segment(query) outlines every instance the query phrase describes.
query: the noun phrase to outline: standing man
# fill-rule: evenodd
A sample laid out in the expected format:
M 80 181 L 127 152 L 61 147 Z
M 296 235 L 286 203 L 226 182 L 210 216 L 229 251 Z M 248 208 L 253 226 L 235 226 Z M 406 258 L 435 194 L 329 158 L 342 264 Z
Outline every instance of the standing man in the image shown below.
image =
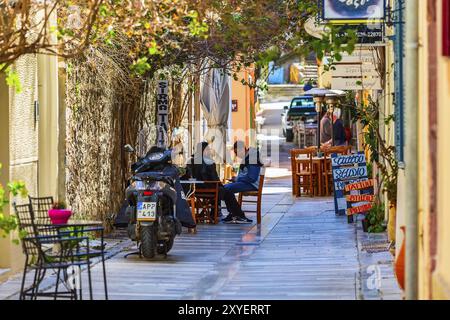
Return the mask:
M 234 194 L 237 193 L 251 191 L 257 191 L 259 187 L 259 177 L 262 164 L 259 158 L 259 153 L 257 149 L 252 149 L 246 148 L 244 142 L 240 141 L 236 141 L 233 146 L 233 150 L 236 155 L 244 154 L 243 160 L 239 168 L 239 172 L 237 178 L 233 179 L 233 182 L 224 186 L 225 189 Z M 231 213 L 225 218 L 222 221 L 226 223 L 237 223 L 241 224 L 246 223 L 252 223 L 252 220 L 247 218 L 241 210 L 238 216 Z

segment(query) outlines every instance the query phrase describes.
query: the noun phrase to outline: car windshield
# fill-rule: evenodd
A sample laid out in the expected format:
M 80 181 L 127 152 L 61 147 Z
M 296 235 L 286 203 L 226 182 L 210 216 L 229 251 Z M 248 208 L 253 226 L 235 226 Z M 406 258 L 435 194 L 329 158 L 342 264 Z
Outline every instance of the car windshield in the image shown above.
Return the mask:
M 294 99 L 291 104 L 291 108 L 295 109 L 304 108 L 315 108 L 315 107 L 313 99 Z

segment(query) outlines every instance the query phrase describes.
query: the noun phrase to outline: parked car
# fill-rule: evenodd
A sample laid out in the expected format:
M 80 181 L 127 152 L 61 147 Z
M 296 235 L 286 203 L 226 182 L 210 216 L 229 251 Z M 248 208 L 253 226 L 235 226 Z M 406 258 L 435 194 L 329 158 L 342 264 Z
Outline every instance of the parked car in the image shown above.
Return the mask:
M 292 99 L 292 100 L 289 106 L 285 106 L 282 115 L 282 125 L 283 135 L 286 139 L 287 142 L 292 142 L 294 137 L 293 131 L 294 121 L 299 120 L 303 118 L 304 124 L 315 124 L 317 127 L 317 113 L 315 107 L 314 101 L 312 96 L 300 96 Z

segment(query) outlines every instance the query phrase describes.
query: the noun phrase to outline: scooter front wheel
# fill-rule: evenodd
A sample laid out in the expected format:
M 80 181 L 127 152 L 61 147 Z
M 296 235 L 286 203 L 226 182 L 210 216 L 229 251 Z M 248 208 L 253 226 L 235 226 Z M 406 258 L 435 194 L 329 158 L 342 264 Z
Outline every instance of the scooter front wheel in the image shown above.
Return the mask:
M 143 256 L 148 259 L 154 258 L 157 246 L 157 243 L 156 234 L 153 226 L 146 226 L 142 228 L 141 229 L 141 251 Z

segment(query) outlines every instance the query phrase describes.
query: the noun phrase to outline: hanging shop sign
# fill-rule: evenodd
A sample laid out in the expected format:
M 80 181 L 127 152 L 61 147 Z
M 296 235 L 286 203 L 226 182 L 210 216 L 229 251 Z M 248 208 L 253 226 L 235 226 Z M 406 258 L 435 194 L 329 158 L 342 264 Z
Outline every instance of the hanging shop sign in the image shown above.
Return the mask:
M 342 60 L 338 62 L 341 63 L 364 63 L 376 65 L 376 54 L 373 49 L 356 48 L 350 55 L 346 52 L 342 52 Z
M 363 152 L 351 155 L 339 156 L 336 154 L 332 155 L 332 169 L 333 177 L 334 195 L 335 211 L 337 215 L 347 215 L 348 206 L 345 189 L 347 185 L 361 182 L 368 181 L 368 174 L 365 154 Z M 354 221 L 352 215 L 348 215 L 348 221 L 350 222 Z
M 385 16 L 386 0 L 321 0 L 322 10 L 322 18 L 330 22 L 337 21 L 335 22 L 349 21 L 350 23 L 353 21 L 380 21 L 384 20 Z
M 168 80 L 158 80 L 157 85 L 157 145 L 160 147 L 165 147 L 169 122 L 169 113 Z
M 379 74 L 373 64 L 358 63 L 360 64 L 334 64 L 332 72 L 332 77 L 355 77 L 359 78 L 371 76 L 369 77 L 378 77 Z
M 378 77 L 367 77 L 353 78 L 333 77 L 331 82 L 331 86 L 332 90 L 382 90 L 381 79 Z
M 342 26 L 334 35 L 335 38 L 349 37 L 349 30 L 356 32 L 357 42 L 359 44 L 384 45 L 384 29 L 381 24 L 377 23 L 378 24 L 373 24 L 349 25 Z

